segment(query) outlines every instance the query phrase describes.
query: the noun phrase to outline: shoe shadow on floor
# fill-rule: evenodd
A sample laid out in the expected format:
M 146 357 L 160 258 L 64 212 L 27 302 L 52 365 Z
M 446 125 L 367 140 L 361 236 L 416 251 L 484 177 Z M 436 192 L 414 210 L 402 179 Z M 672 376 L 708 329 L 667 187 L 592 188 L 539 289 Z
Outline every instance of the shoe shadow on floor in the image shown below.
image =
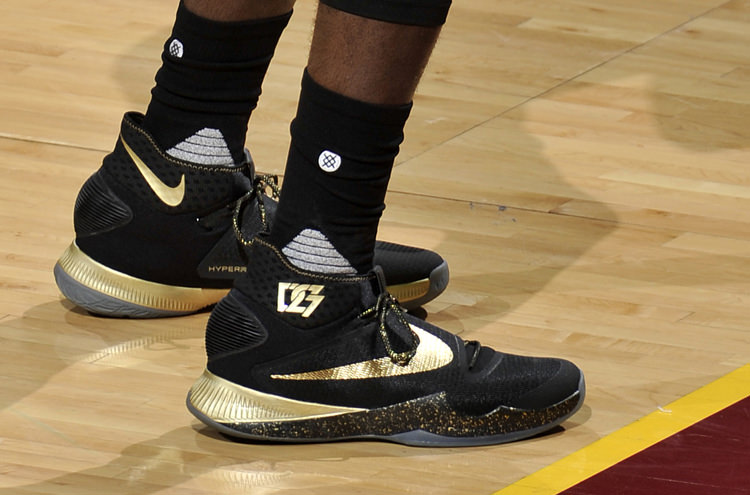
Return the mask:
M 60 459 L 60 471 L 71 465 L 97 463 L 92 459 L 109 459 L 104 463 L 81 470 L 77 469 L 33 483 L 0 488 L 0 494 L 55 493 L 76 495 L 91 483 L 115 495 L 156 493 L 167 487 L 186 485 L 214 493 L 232 493 L 243 489 L 261 493 L 301 489 L 324 492 L 327 487 L 342 486 L 353 489 L 381 470 L 375 459 L 401 457 L 431 463 L 442 457 L 449 465 L 456 449 L 411 448 L 385 442 L 338 442 L 334 444 L 292 444 L 232 441 L 195 421 L 185 413 L 182 397 L 202 365 L 202 339 L 206 316 L 202 315 L 164 320 L 133 320 L 93 317 L 63 301 L 43 304 L 30 309 L 20 318 L 6 318 L 0 321 L 0 328 L 5 335 L 16 333 L 34 335 L 33 340 L 14 339 L 18 344 L 0 349 L 0 375 L 5 381 L 0 402 L 0 413 L 8 431 L 24 432 L 22 436 L 6 434 L 6 445 L 19 441 L 46 445 L 51 457 L 58 455 L 73 456 L 67 461 Z M 142 395 L 160 401 L 155 390 L 132 391 L 122 381 L 131 369 L 150 373 L 172 367 L 180 357 L 197 364 L 161 378 L 180 390 L 165 406 L 155 405 L 157 411 L 164 407 L 174 412 L 175 421 L 186 425 L 149 439 L 152 421 L 144 419 L 143 427 L 114 423 L 104 426 L 98 417 L 87 429 L 85 417 L 110 400 L 115 410 L 133 403 L 133 397 Z M 563 428 L 556 428 L 543 436 L 525 440 L 525 445 L 564 433 Z M 149 418 L 149 410 L 133 411 L 132 417 Z M 468 451 L 483 451 L 489 448 L 513 448 L 513 444 L 499 447 L 474 447 Z M 97 394 L 93 404 L 78 394 Z M 352 471 L 354 465 L 359 473 L 355 478 L 340 471 Z M 48 402 L 53 395 L 56 405 L 50 409 Z M 70 392 L 61 394 L 61 388 L 70 385 Z M 85 460 L 74 461 L 79 451 Z M 126 402 L 117 407 L 118 397 Z M 129 444 L 129 439 L 146 438 Z M 24 356 L 21 362 L 13 356 Z
M 476 330 L 489 330 L 544 290 L 562 274 L 584 260 L 592 248 L 618 230 L 618 217 L 611 208 L 571 182 L 560 167 L 574 168 L 568 159 L 556 157 L 542 139 L 527 130 L 525 110 L 521 106 L 398 165 L 393 174 L 389 196 L 392 202 L 386 210 L 381 230 L 386 240 L 402 242 L 432 249 L 444 256 L 450 265 L 451 279 L 446 293 L 419 315 L 467 338 Z

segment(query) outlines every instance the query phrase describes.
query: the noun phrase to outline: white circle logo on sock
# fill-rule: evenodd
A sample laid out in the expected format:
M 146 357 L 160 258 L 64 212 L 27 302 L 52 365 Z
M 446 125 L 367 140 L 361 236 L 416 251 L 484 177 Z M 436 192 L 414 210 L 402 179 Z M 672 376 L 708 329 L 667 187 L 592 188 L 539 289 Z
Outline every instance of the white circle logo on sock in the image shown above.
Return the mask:
M 173 39 L 170 44 L 168 49 L 171 56 L 178 58 L 182 58 L 184 51 L 184 47 L 181 41 L 177 39 Z
M 340 168 L 342 161 L 341 157 L 337 154 L 328 150 L 325 150 L 320 154 L 318 159 L 318 163 L 321 169 L 326 172 L 334 172 Z

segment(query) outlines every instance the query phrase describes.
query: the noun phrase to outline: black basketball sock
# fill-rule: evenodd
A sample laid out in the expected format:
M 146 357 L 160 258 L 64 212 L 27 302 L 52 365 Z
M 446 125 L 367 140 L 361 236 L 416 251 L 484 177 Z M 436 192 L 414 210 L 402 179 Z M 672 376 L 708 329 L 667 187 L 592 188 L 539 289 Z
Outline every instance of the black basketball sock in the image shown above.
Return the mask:
M 258 101 L 263 80 L 279 39 L 292 13 L 272 18 L 237 22 L 222 22 L 205 19 L 192 13 L 180 1 L 172 34 L 165 44 L 162 56 L 162 65 L 156 75 L 156 83 L 143 125 L 155 138 L 160 147 L 172 156 L 188 161 L 210 165 L 229 165 L 243 162 L 248 120 Z
M 403 138 L 403 129 L 412 104 L 392 106 L 376 105 L 351 99 L 320 86 L 305 71 L 297 114 L 291 126 L 292 137 L 278 210 L 271 232 L 271 241 L 284 252 L 291 262 L 301 268 L 319 272 L 338 273 L 363 273 L 372 268 L 374 246 L 379 220 L 384 208 L 384 200 L 393 164 Z

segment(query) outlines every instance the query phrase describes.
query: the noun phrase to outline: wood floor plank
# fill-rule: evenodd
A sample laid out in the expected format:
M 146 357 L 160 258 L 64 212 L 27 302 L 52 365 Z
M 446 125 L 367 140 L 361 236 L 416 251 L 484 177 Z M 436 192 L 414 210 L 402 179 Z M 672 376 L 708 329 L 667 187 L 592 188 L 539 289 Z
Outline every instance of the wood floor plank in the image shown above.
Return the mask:
M 416 449 L 374 441 L 318 445 L 275 445 L 231 442 L 199 424 L 184 408 L 185 393 L 204 366 L 203 332 L 208 312 L 179 319 L 143 321 L 92 317 L 61 298 L 50 270 L 73 236 L 72 209 L 78 189 L 114 144 L 123 111 L 144 109 L 176 3 L 121 0 L 103 2 L 6 0 L 0 8 L 4 24 L 0 39 L 0 346 L 0 494 L 83 494 L 344 493 L 492 493 L 747 363 L 750 351 L 750 172 L 750 0 L 741 0 L 529 1 L 487 0 L 456 2 L 419 90 L 392 179 L 380 238 L 435 249 L 449 261 L 452 281 L 444 295 L 424 308 L 429 322 L 503 351 L 569 357 L 586 371 L 588 402 L 576 416 L 546 436 L 508 445 L 462 449 Z M 301 0 L 267 77 L 262 100 L 251 122 L 247 140 L 260 170 L 281 174 L 288 146 L 288 122 L 294 114 L 315 5 Z

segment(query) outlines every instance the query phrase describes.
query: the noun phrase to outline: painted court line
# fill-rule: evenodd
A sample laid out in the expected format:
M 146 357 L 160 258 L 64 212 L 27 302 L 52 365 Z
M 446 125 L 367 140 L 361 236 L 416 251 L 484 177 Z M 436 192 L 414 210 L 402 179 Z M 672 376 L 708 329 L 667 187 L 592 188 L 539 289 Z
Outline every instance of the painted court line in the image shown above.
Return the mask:
M 743 367 L 688 395 L 607 436 L 551 465 L 495 493 L 494 495 L 512 495 L 557 494 L 593 476 L 639 452 L 750 396 L 750 364 Z

